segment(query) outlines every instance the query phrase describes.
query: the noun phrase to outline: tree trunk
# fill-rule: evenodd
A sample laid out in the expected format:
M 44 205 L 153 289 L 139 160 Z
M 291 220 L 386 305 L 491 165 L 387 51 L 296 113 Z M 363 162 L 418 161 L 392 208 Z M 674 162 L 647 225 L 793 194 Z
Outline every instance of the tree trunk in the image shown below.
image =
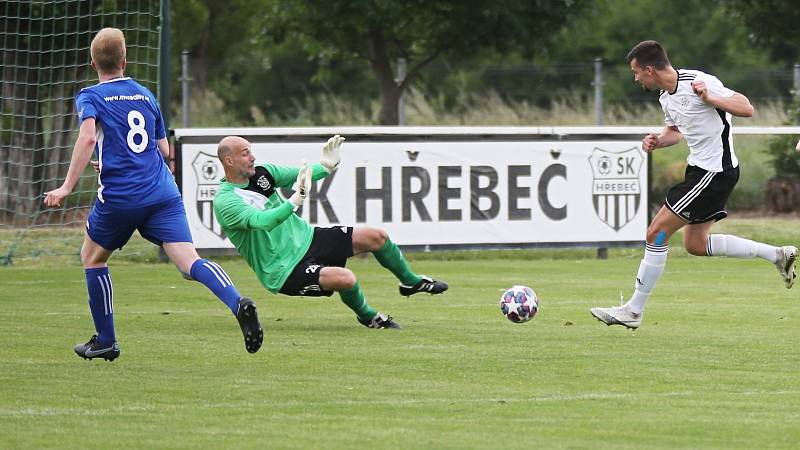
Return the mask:
M 378 119 L 380 125 L 399 125 L 399 102 L 401 95 L 401 91 L 398 87 L 397 89 L 392 89 L 387 92 L 385 91 L 381 91 L 381 107 Z
M 219 20 L 225 13 L 224 8 L 229 8 L 225 3 L 213 0 L 205 0 L 203 3 L 208 13 L 208 20 L 201 32 L 200 38 L 192 49 L 190 57 L 190 62 L 192 82 L 190 83 L 191 95 L 202 95 L 206 90 L 210 66 L 215 63 L 209 55 L 214 37 L 218 32 L 227 32 L 227 30 L 220 30 Z
M 31 70 L 27 75 L 29 86 L 22 85 L 17 91 L 21 93 L 19 98 L 24 99 L 16 103 L 15 116 L 19 117 L 22 124 L 21 130 L 13 135 L 11 144 L 10 171 L 9 177 L 14 184 L 11 188 L 14 214 L 19 225 L 25 225 L 38 208 L 39 187 L 42 179 L 43 155 L 42 141 L 43 133 L 37 99 L 34 93 L 26 93 L 26 89 L 34 89 L 37 85 Z
M 378 120 L 380 125 L 399 125 L 398 105 L 402 92 L 402 87 L 396 82 L 387 50 L 384 37 L 380 30 L 373 30 L 368 33 L 369 62 L 378 82 L 381 99 L 381 107 Z
M 8 183 L 4 188 L 6 208 L 14 215 L 13 225 L 26 225 L 38 207 L 39 189 L 43 172 L 43 131 L 37 91 L 39 84 L 39 70 L 35 69 L 39 65 L 38 61 L 30 62 L 30 56 L 26 56 L 31 67 L 8 69 L 3 74 L 4 91 L 4 109 L 10 117 L 12 133 L 8 147 L 2 151 L 8 155 L 3 161 L 8 161 L 3 178 Z M 6 49 L 4 57 L 8 61 L 18 61 L 19 51 Z M 11 96 L 5 97 L 10 92 Z
M 202 94 L 205 90 L 207 79 L 207 57 L 210 34 L 208 27 L 203 30 L 201 37 L 192 50 L 190 56 L 191 79 L 190 88 L 191 93 L 190 96 L 197 94 Z
M 2 90 L 0 93 L 0 109 L 3 113 L 0 118 L 3 122 L 0 125 L 0 224 L 6 224 L 6 221 L 10 219 L 12 206 L 10 201 L 11 185 L 9 170 L 10 150 L 10 141 L 12 136 L 10 119 L 6 112 L 12 109 L 13 99 L 13 90 L 11 84 L 5 82 L 9 65 L 3 60 L 4 69 L 0 73 L 3 77 Z M 7 53 L 3 51 L 3 56 Z
M 11 114 L 15 107 L 15 101 L 16 86 L 14 79 L 17 53 L 4 37 L 0 51 L 0 80 L 1 84 L 0 91 L 0 126 L 0 212 L 3 226 L 13 220 L 14 203 L 12 199 L 12 188 L 14 184 L 10 178 L 11 143 L 13 135 L 15 117 Z M 0 23 L 5 30 L 15 31 L 4 19 Z

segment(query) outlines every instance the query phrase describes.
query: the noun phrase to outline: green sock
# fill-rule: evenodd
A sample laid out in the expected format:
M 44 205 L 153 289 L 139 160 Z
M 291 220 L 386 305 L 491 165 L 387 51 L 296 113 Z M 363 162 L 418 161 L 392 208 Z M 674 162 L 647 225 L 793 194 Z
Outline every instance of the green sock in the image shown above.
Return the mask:
M 356 282 L 352 288 L 348 290 L 340 291 L 341 301 L 357 314 L 359 319 L 363 321 L 368 321 L 372 319 L 376 316 L 377 312 L 367 304 L 362 291 L 358 282 Z
M 421 281 L 421 277 L 414 273 L 410 268 L 407 262 L 403 256 L 399 248 L 387 237 L 385 244 L 378 250 L 373 253 L 378 262 L 384 267 L 391 271 L 401 283 L 412 286 Z

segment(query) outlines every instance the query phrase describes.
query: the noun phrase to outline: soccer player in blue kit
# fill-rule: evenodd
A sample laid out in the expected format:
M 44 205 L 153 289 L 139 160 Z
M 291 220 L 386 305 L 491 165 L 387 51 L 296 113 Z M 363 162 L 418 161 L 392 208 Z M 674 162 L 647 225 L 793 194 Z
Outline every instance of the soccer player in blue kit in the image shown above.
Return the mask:
M 240 295 L 230 278 L 222 268 L 214 262 L 200 258 L 194 247 L 181 197 L 176 184 L 165 162 L 169 150 L 163 118 L 154 95 L 146 88 L 124 74 L 126 63 L 126 47 L 123 32 L 115 28 L 105 28 L 99 31 L 91 43 L 91 66 L 98 73 L 99 83 L 81 90 L 76 98 L 80 127 L 66 178 L 61 187 L 46 193 L 45 206 L 59 206 L 71 192 L 95 150 L 99 175 L 97 199 L 87 220 L 85 240 L 81 249 L 81 258 L 85 271 L 90 309 L 97 333 L 88 342 L 75 346 L 76 354 L 86 359 L 99 358 L 112 361 L 121 354 L 115 335 L 113 286 L 107 262 L 114 251 L 123 247 L 137 228 L 143 237 L 160 246 L 185 277 L 203 283 L 232 311 L 240 325 L 248 352 L 255 353 L 263 342 L 263 333 L 253 300 Z

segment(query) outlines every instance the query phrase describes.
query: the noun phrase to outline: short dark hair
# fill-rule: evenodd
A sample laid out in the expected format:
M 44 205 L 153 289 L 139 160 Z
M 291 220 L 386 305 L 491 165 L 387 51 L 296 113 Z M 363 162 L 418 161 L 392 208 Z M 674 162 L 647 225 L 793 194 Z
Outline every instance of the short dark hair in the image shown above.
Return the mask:
M 659 70 L 664 69 L 671 64 L 667 55 L 666 51 L 659 42 L 652 40 L 645 40 L 636 45 L 626 56 L 626 60 L 629 64 L 635 58 L 641 67 L 651 66 Z

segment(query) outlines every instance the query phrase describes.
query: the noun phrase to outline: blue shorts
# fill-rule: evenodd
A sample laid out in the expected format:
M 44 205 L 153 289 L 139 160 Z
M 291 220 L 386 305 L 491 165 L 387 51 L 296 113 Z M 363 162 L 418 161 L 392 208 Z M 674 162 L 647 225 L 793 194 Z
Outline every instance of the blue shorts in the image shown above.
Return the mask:
M 180 197 L 175 198 L 151 205 L 133 208 L 122 208 L 107 205 L 97 200 L 88 217 L 86 226 L 89 237 L 95 242 L 107 250 L 121 249 L 128 241 L 136 229 L 142 236 L 160 247 L 163 243 L 186 242 L 192 242 L 192 239 L 183 203 Z

